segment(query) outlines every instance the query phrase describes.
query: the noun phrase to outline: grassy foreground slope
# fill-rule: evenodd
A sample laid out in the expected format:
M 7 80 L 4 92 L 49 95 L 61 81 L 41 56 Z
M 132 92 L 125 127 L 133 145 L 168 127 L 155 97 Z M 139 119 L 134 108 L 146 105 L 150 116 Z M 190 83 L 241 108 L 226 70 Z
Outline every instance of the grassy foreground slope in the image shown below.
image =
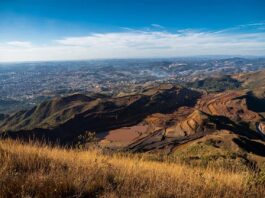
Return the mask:
M 145 157 L 133 156 L 126 156 L 122 154 L 104 155 L 98 151 L 92 150 L 85 151 L 57 148 L 53 148 L 44 145 L 30 144 L 24 144 L 18 141 L 0 140 L 0 196 L 3 197 L 245 197 L 263 197 L 265 193 L 264 185 L 255 181 L 253 173 L 247 171 L 243 172 L 228 172 L 221 169 L 212 169 L 192 168 L 187 166 L 172 163 L 148 161 Z

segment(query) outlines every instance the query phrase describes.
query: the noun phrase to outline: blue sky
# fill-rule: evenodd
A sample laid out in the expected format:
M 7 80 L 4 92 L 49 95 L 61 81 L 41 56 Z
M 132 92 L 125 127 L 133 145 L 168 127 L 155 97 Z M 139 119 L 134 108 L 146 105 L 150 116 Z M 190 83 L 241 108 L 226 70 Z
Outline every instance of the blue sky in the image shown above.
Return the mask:
M 201 55 L 265 55 L 265 0 L 259 0 L 161 0 L 35 0 L 0 0 L 0 61 L 41 60 L 48 60 L 106 58 L 164 57 L 169 57 Z

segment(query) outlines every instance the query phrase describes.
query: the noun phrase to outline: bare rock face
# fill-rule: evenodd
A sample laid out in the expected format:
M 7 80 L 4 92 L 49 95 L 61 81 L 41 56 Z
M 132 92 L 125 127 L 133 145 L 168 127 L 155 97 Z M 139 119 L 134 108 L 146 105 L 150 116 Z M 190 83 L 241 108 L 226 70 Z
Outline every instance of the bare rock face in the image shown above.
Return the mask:
M 247 95 L 248 94 L 243 91 L 229 91 L 221 93 L 205 95 L 205 96 L 201 98 L 197 105 L 197 108 L 202 111 L 205 112 L 210 115 L 224 116 L 236 122 L 242 121 L 249 122 L 257 122 L 262 120 L 262 117 L 257 113 L 249 109 L 247 103 Z
M 258 129 L 260 133 L 262 133 L 265 137 L 265 122 L 260 122 L 258 125 Z
M 191 135 L 197 133 L 201 133 L 205 132 L 205 133 L 216 130 L 216 124 L 210 116 L 203 112 L 198 110 L 195 110 L 194 112 L 185 119 L 177 124 L 177 125 L 166 130 L 165 136 L 168 137 L 178 137 Z

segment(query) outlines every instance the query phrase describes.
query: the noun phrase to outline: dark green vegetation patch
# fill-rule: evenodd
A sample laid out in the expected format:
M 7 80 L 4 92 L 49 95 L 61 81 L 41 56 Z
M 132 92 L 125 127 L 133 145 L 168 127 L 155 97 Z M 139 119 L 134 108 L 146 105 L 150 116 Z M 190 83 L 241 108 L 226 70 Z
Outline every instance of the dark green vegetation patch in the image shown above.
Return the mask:
M 187 83 L 187 86 L 190 87 L 198 89 L 202 89 L 213 92 L 219 92 L 227 90 L 235 89 L 240 87 L 241 85 L 241 83 L 235 79 L 234 79 L 229 76 L 222 76 L 224 77 L 214 78 L 208 78 L 201 80 L 197 80 L 193 82 L 189 83 Z

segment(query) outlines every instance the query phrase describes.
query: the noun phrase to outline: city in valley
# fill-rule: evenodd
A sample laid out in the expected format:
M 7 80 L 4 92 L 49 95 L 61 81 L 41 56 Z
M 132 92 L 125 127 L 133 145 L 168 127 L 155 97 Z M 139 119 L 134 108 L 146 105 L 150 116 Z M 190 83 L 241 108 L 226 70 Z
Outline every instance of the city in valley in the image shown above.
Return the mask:
M 75 61 L 53 62 L 36 62 L 14 63 L 4 63 L 0 64 L 0 89 L 1 93 L 0 100 L 0 113 L 5 114 L 11 113 L 18 110 L 28 109 L 41 102 L 56 96 L 63 96 L 75 93 L 96 94 L 94 93 L 109 95 L 120 95 L 128 93 L 136 92 L 146 85 L 165 83 L 174 83 L 182 85 L 188 82 L 192 82 L 209 77 L 215 77 L 232 74 L 256 71 L 264 68 L 265 62 L 264 58 L 242 58 L 195 57 L 190 57 L 188 58 L 162 59 L 136 59 L 114 60 Z

